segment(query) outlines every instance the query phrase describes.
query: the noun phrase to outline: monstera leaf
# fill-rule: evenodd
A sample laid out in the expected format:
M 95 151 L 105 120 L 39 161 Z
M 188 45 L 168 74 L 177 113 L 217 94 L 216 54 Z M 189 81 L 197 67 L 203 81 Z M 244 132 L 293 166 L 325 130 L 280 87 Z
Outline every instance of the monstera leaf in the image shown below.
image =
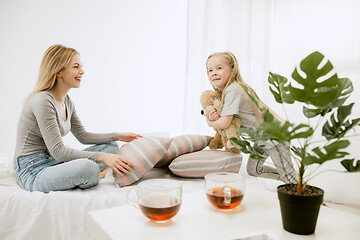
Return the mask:
M 331 115 L 329 121 L 324 124 L 322 131 L 322 135 L 328 140 L 340 138 L 342 137 L 360 121 L 360 118 L 354 119 L 351 121 L 349 120 L 345 121 L 347 117 L 351 114 L 354 103 L 352 103 L 346 106 L 342 106 L 337 109 L 337 116 L 335 116 L 335 113 Z
M 306 117 L 311 118 L 315 117 L 318 115 L 324 116 L 328 113 L 332 111 L 332 109 L 336 108 L 337 107 L 342 106 L 353 90 L 353 86 L 351 81 L 347 78 L 342 78 L 344 79 L 340 79 L 339 91 L 337 95 L 331 103 L 324 107 L 318 108 L 312 109 L 314 108 L 309 108 L 305 106 L 303 106 L 303 113 Z
M 239 149 L 244 153 L 248 153 L 253 159 L 257 159 L 260 160 L 264 159 L 263 152 L 262 150 L 257 147 L 253 146 L 250 142 L 265 141 L 269 140 L 268 139 L 265 132 L 259 130 L 255 128 L 239 128 L 237 131 L 239 138 L 230 138 L 232 145 Z
M 268 139 L 265 132 L 263 131 L 259 131 L 258 129 L 254 128 L 239 128 L 237 131 L 238 135 L 245 140 L 252 141 L 252 142 L 263 141 L 267 141 Z
M 348 153 L 343 151 L 339 151 L 342 149 L 346 149 L 349 145 L 351 143 L 347 140 L 340 140 L 320 148 L 318 147 L 315 148 L 311 151 L 315 154 L 308 154 L 303 160 L 303 164 L 306 165 L 310 165 L 315 163 L 322 164 L 327 161 L 342 158 L 347 155 L 348 155 Z
M 302 159 L 302 158 L 306 153 L 305 154 L 305 149 L 300 147 L 292 146 L 291 149 L 292 152 L 301 159 Z
M 352 108 L 355 103 L 344 105 L 353 90 L 352 82 L 346 78 L 340 78 L 334 73 L 332 64 L 328 61 L 324 61 L 324 56 L 318 52 L 314 52 L 300 62 L 302 63 L 293 71 L 291 83 L 287 78 L 275 73 L 270 72 L 268 78 L 269 88 L 276 101 L 281 104 L 292 104 L 296 102 L 302 103 L 302 109 L 303 113 L 308 119 L 305 123 L 298 122 L 282 121 L 274 116 L 272 111 L 266 107 L 246 84 L 240 84 L 253 102 L 259 107 L 263 121 L 257 127 L 238 130 L 238 138 L 231 138 L 230 140 L 233 145 L 244 153 L 255 159 L 264 160 L 264 152 L 257 147 L 257 142 L 265 142 L 276 146 L 279 142 L 290 144 L 292 158 L 298 163 L 297 170 L 298 178 L 298 193 L 303 194 L 310 176 L 316 176 L 313 173 L 305 174 L 309 165 L 316 164 L 320 165 L 328 161 L 335 160 L 339 160 L 348 172 L 360 172 L 360 160 L 356 161 L 353 159 L 343 159 L 349 154 L 346 150 L 350 143 L 349 141 L 343 138 L 354 136 L 347 133 L 360 124 L 360 118 L 350 119 Z M 327 138 L 320 141 L 314 141 L 314 136 L 315 130 L 320 128 L 322 126 L 322 136 Z M 309 118 L 320 117 L 312 121 Z M 295 119 L 298 121 L 302 119 Z
M 332 110 L 330 109 L 312 109 L 305 106 L 303 106 L 303 113 L 305 117 L 309 118 L 313 118 L 317 116 L 318 115 L 324 116 L 324 115 L 330 111 Z
M 265 159 L 264 155 L 263 157 L 263 152 L 260 148 L 252 146 L 250 142 L 248 141 L 235 138 L 230 138 L 230 140 L 233 146 L 237 148 L 244 153 L 245 153 L 249 154 L 251 158 L 261 160 Z
M 271 73 L 269 73 L 268 81 L 270 85 L 269 88 L 273 95 L 275 99 L 278 103 L 287 103 L 291 104 L 294 103 L 294 99 L 292 97 L 290 93 L 290 84 L 287 78 L 278 74 L 269 72 Z
M 339 80 L 339 84 L 338 86 L 339 90 L 333 101 L 327 106 L 323 109 L 332 109 L 343 105 L 347 98 L 350 96 L 351 92 L 353 92 L 353 86 L 351 81 L 347 78 L 342 78 L 340 79 Z M 322 116 L 324 116 L 323 114 Z
M 266 133 L 266 135 L 270 140 L 274 140 L 282 143 L 291 141 L 292 139 L 301 138 L 306 138 L 312 135 L 314 131 L 309 125 L 303 124 L 293 124 L 288 121 L 283 122 L 276 119 L 274 117 L 268 110 L 264 108 L 261 113 L 264 120 L 257 129 L 258 131 L 262 131 Z
M 324 80 L 319 78 L 326 76 L 333 69 L 333 65 L 328 61 L 320 69 L 319 66 L 325 56 L 318 52 L 314 52 L 300 62 L 300 69 L 305 73 L 306 77 L 304 79 L 298 72 L 296 67 L 292 74 L 292 78 L 298 83 L 304 87 L 302 89 L 291 86 L 289 86 L 292 97 L 297 101 L 312 105 L 321 109 L 326 108 L 331 104 L 333 108 L 336 105 L 341 105 L 346 99 L 352 91 L 352 83 L 346 79 L 339 79 L 336 73 Z
M 345 168 L 348 172 L 360 172 L 360 161 L 359 159 L 355 165 L 354 166 L 355 159 L 344 159 L 346 160 L 342 160 L 341 163 Z
M 314 131 L 309 125 L 304 124 L 300 124 L 296 125 L 291 123 L 287 121 L 283 123 L 279 121 L 275 121 L 273 122 L 263 122 L 259 127 L 259 129 L 265 132 L 269 138 L 269 139 L 277 141 L 282 143 L 291 141 L 292 139 L 305 138 L 306 138 L 312 135 Z

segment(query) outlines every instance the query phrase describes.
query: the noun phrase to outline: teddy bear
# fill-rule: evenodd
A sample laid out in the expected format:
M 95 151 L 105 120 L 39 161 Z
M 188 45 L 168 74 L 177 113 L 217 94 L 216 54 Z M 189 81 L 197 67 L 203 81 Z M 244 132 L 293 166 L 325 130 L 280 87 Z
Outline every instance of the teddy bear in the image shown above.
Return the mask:
M 224 146 L 227 151 L 229 151 L 236 153 L 240 153 L 241 152 L 230 143 L 230 138 L 237 137 L 236 131 L 241 125 L 240 119 L 234 117 L 231 123 L 227 129 L 219 129 L 213 128 L 216 132 L 214 138 L 210 141 L 208 145 L 210 149 L 222 149 Z M 207 90 L 201 94 L 200 99 L 201 105 L 203 109 L 201 112 L 202 116 L 208 117 L 210 111 L 215 109 L 220 115 L 223 107 L 223 105 L 220 100 L 222 95 L 218 92 L 210 90 Z

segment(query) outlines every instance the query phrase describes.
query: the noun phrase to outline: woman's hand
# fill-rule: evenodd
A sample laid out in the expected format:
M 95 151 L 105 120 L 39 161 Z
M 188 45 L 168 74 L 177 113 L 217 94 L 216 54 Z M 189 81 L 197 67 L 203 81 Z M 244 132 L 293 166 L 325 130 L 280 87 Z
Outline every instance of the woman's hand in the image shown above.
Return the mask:
M 125 159 L 124 159 L 118 155 L 114 154 L 101 152 L 100 155 L 100 161 L 112 169 L 117 175 L 122 176 L 124 175 L 122 174 L 127 174 L 133 171 L 134 164 L 129 161 Z
M 142 135 L 134 133 L 116 133 L 116 139 L 119 141 L 127 142 L 131 142 L 132 141 L 143 137 Z
M 211 121 L 215 121 L 219 119 L 220 117 L 216 110 L 217 109 L 214 109 L 210 111 L 209 114 L 209 120 Z

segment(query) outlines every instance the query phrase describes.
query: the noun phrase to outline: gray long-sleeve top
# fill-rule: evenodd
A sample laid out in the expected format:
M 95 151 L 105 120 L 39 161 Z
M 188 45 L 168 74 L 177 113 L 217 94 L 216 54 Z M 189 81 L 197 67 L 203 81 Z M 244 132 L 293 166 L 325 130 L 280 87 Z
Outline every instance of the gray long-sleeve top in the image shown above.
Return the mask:
M 17 137 L 14 160 L 20 157 L 47 150 L 56 161 L 63 162 L 75 159 L 83 158 L 87 158 L 98 162 L 100 158 L 100 153 L 96 152 L 89 152 L 75 149 L 65 146 L 61 138 L 71 131 L 78 141 L 84 144 L 98 144 L 107 143 L 112 141 L 116 141 L 115 133 L 109 133 L 103 134 L 87 132 L 81 123 L 76 112 L 75 107 L 69 96 L 65 96 L 65 105 L 67 118 L 65 122 L 59 113 L 55 99 L 51 91 L 41 91 L 35 94 L 28 99 L 24 105 L 18 123 Z

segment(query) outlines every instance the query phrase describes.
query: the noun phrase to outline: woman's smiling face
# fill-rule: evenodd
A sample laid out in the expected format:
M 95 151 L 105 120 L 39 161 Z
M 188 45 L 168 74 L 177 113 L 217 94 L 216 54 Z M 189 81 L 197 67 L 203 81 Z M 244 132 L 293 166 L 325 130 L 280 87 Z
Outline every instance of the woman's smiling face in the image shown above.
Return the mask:
M 66 85 L 69 89 L 72 88 L 79 88 L 82 76 L 84 73 L 81 62 L 79 54 L 75 54 L 71 59 L 69 63 L 67 64 L 65 68 L 58 73 L 57 81 L 62 81 L 62 84 Z

